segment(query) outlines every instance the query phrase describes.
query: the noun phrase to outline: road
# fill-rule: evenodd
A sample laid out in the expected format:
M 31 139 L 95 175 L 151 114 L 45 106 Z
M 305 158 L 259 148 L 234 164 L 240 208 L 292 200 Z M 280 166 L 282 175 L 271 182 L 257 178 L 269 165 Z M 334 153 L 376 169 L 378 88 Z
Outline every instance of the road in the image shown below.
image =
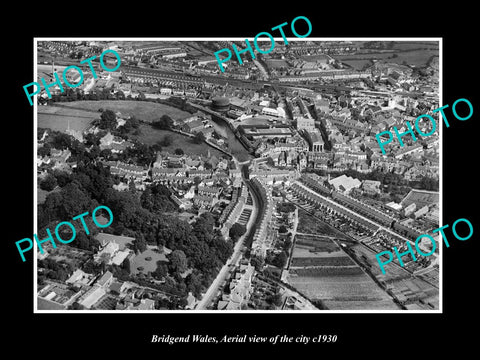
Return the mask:
M 255 196 L 252 195 L 252 199 L 253 203 L 252 212 L 246 226 L 247 231 L 238 240 L 234 247 L 233 253 L 221 269 L 204 295 L 195 308 L 197 310 L 205 310 L 211 305 L 219 289 L 223 287 L 227 277 L 232 268 L 237 264 L 243 254 L 244 242 L 245 240 L 250 234 L 255 232 L 255 224 L 258 213 L 259 205 Z M 238 167 L 238 162 L 235 158 L 234 160 Z M 245 179 L 243 179 L 245 184 L 246 186 Z

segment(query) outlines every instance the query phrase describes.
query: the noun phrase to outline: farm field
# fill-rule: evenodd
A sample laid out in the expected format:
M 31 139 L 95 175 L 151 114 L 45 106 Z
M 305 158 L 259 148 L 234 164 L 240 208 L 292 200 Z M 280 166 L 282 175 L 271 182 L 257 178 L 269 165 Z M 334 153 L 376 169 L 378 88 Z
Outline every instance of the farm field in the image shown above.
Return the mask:
M 388 294 L 380 287 L 332 240 L 325 237 L 317 237 L 301 233 L 295 241 L 289 273 L 287 279 L 289 283 L 313 301 L 320 300 L 331 310 L 395 310 L 399 308 Z
M 370 272 L 376 277 L 378 281 L 385 283 L 387 287 L 400 301 L 413 302 L 419 305 L 421 309 L 429 310 L 430 309 L 438 309 L 439 305 L 439 293 L 437 288 L 431 284 L 439 285 L 438 280 L 438 268 L 432 268 L 429 272 L 425 272 L 425 275 L 419 275 L 415 278 L 411 277 L 408 273 L 398 266 L 390 264 L 385 265 L 385 274 L 382 274 L 377 262 L 374 252 L 362 245 L 358 244 L 353 246 L 349 247 L 353 252 L 356 258 L 370 268 Z
M 381 289 L 365 274 L 358 274 L 323 276 L 306 276 L 290 277 L 289 282 L 310 299 L 315 300 L 319 299 L 331 310 L 398 310 L 399 308 L 387 294 Z
M 98 109 L 110 109 L 115 112 L 120 111 L 123 116 L 133 115 L 137 118 L 149 122 L 159 119 L 164 114 L 168 115 L 175 120 L 183 119 L 191 116 L 191 114 L 171 106 L 152 102 L 144 101 L 120 100 L 103 100 L 95 101 L 89 100 L 87 101 L 78 101 L 62 103 L 62 106 L 74 108 L 79 108 L 92 111 L 98 111 Z

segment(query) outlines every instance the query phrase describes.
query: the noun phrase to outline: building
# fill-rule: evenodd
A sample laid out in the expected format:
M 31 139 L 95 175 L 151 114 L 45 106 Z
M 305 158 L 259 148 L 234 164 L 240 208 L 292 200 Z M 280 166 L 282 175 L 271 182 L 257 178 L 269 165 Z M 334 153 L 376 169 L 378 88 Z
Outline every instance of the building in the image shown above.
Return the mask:
M 359 188 L 362 184 L 360 180 L 344 175 L 342 175 L 329 181 L 329 184 L 333 185 L 336 191 L 338 191 L 344 193 L 348 193 L 354 188 Z
M 298 117 L 297 120 L 297 130 L 305 130 L 309 132 L 314 132 L 315 130 L 315 123 L 314 119 L 310 118 Z
M 195 120 L 186 123 L 182 125 L 181 130 L 185 132 L 192 133 L 197 132 L 204 128 L 204 125 L 202 121 L 200 120 Z
M 114 279 L 113 276 L 113 275 L 110 271 L 106 271 L 96 282 L 96 285 L 98 285 L 104 288 L 108 288 L 112 283 Z
M 320 132 L 317 131 L 309 133 L 310 135 L 311 140 L 312 144 L 312 152 L 323 152 L 324 150 L 324 142 Z
M 93 285 L 91 288 L 78 299 L 78 303 L 88 309 L 89 309 L 101 298 L 106 294 L 106 290 L 102 287 L 98 285 Z

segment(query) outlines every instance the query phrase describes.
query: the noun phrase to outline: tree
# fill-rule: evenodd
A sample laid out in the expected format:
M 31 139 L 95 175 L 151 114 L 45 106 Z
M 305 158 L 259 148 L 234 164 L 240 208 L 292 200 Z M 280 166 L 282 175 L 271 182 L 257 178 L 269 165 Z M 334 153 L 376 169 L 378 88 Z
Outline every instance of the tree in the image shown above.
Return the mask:
M 154 122 L 152 122 L 152 126 L 155 128 L 160 129 L 169 129 L 173 126 L 174 122 L 168 115 L 162 115 L 162 117 L 158 120 Z
M 195 176 L 193 180 L 195 185 L 198 186 L 198 185 L 202 180 L 199 176 Z
M 240 237 L 245 234 L 246 230 L 246 226 L 238 223 L 234 223 L 236 224 L 233 224 L 231 228 L 230 227 L 229 236 L 234 240 L 236 240 Z
M 102 112 L 100 121 L 98 126 L 102 129 L 111 129 L 109 130 L 115 129 L 117 124 L 116 117 L 115 113 L 111 110 L 107 109 Z
M 279 212 L 290 213 L 295 211 L 295 205 L 289 202 L 282 202 L 277 204 L 277 209 Z
M 284 251 L 282 251 L 273 259 L 272 264 L 277 267 L 279 268 L 283 268 L 286 264 L 288 259 L 288 256 L 286 252 Z
M 164 262 L 160 261 L 158 261 L 156 270 L 154 271 L 152 275 L 156 278 L 160 280 L 161 280 L 168 274 L 168 270 L 167 266 Z
M 171 145 L 173 142 L 171 135 L 166 134 L 159 143 L 159 145 L 167 147 Z
M 51 145 L 47 143 L 43 146 L 38 148 L 37 154 L 38 153 L 41 157 L 48 156 L 49 156 L 51 151 Z
M 139 233 L 138 233 L 134 241 L 133 242 L 133 248 L 135 252 L 139 252 L 141 253 L 145 251 L 147 249 L 147 245 L 144 237 L 143 234 Z
M 200 298 L 203 286 L 202 285 L 201 278 L 201 274 L 197 273 L 199 272 L 194 271 L 186 277 L 185 282 L 188 291 L 192 292 L 192 293 L 196 298 Z
M 183 149 L 179 148 L 176 148 L 174 151 L 175 154 L 178 155 L 184 155 L 184 153 Z
M 279 233 L 286 233 L 288 230 L 286 226 L 285 225 L 281 225 L 278 230 Z
M 283 301 L 282 296 L 278 291 L 276 294 L 272 295 L 271 299 L 273 304 L 278 307 L 282 305 Z
M 174 250 L 170 255 L 169 261 L 169 266 L 171 270 L 175 272 L 182 273 L 186 271 L 188 267 L 187 260 L 187 258 L 183 250 Z
M 52 191 L 57 185 L 57 181 L 55 177 L 51 174 L 48 174 L 45 178 L 40 184 L 40 188 L 43 190 L 48 191 Z
M 205 140 L 205 135 L 201 132 L 197 132 L 193 138 L 193 142 L 197 144 L 200 144 L 204 142 Z

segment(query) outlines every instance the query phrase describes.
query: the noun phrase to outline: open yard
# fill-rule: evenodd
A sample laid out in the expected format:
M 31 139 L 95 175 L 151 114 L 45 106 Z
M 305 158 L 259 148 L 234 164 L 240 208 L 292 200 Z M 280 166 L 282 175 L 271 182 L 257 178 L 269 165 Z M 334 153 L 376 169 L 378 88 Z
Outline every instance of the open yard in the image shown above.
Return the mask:
M 140 273 L 148 274 L 150 272 L 154 272 L 157 267 L 157 261 L 169 262 L 164 253 L 160 253 L 158 250 L 148 249 L 143 252 L 132 259 L 130 268 L 133 275 L 136 275 Z
M 109 109 L 116 112 L 121 112 L 123 116 L 133 115 L 137 118 L 148 122 L 157 120 L 164 114 L 169 115 L 173 120 L 183 119 L 191 116 L 191 114 L 171 106 L 147 101 L 121 100 L 101 100 L 97 101 L 78 101 L 62 103 L 62 106 L 97 111 L 101 108 L 104 109 Z

